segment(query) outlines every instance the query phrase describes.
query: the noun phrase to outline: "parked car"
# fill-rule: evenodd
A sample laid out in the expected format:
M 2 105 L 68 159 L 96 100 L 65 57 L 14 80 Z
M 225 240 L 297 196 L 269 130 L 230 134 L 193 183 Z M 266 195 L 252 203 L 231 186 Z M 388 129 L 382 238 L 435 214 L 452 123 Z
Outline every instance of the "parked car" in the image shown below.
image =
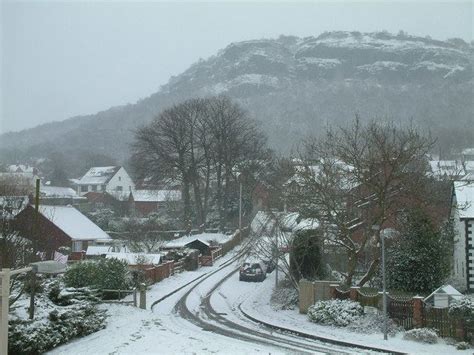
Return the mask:
M 261 282 L 265 280 L 266 276 L 267 267 L 263 261 L 259 260 L 247 259 L 243 264 L 240 269 L 239 274 L 239 281 L 257 281 Z
M 273 272 L 276 266 L 274 260 L 272 259 L 264 259 L 263 261 L 265 264 L 267 268 L 267 274 Z

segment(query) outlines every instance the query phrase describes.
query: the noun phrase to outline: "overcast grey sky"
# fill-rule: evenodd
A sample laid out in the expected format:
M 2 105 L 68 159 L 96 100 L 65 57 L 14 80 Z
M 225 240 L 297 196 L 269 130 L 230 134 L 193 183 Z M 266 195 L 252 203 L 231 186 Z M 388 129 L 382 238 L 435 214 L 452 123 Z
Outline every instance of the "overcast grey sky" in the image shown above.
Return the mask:
M 77 115 L 94 113 L 116 105 L 132 103 L 153 93 L 173 75 L 177 75 L 200 58 L 207 58 L 233 41 L 277 37 L 281 34 L 303 36 L 317 35 L 326 30 L 355 30 L 366 32 L 385 30 L 396 33 L 401 29 L 411 34 L 443 39 L 458 37 L 471 42 L 473 34 L 472 1 L 437 3 L 425 0 L 401 2 L 375 1 L 367 2 L 342 1 L 320 2 L 214 2 L 104 2 L 46 1 L 24 2 L 1 0 L 1 71 L 0 132 L 24 129 L 46 122 L 61 120 Z

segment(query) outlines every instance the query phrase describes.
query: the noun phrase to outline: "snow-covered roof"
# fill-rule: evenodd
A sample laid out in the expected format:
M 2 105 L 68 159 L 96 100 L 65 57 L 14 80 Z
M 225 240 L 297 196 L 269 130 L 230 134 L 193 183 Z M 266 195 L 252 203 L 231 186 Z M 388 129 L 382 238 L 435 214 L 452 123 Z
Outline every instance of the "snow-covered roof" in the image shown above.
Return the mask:
M 39 212 L 53 223 L 65 233 L 73 240 L 87 240 L 106 239 L 110 239 L 110 236 L 78 210 L 71 206 L 55 206 L 41 205 L 39 208 Z
M 450 296 L 451 298 L 455 299 L 459 299 L 463 297 L 463 294 L 461 293 L 452 286 L 450 285 L 443 285 L 434 291 L 428 296 L 424 299 L 426 303 L 427 302 L 430 302 L 434 295 L 437 294 L 446 294 Z
M 106 253 L 106 258 L 110 259 L 111 258 L 115 258 L 127 262 L 128 265 L 145 264 L 150 264 L 159 265 L 162 255 L 160 254 L 156 254 L 134 253 L 127 253 L 111 252 Z
M 100 245 L 100 246 L 95 245 L 93 246 L 88 246 L 86 253 L 87 256 L 93 256 L 102 255 L 106 254 L 112 250 L 114 248 L 111 246 L 104 246 Z
M 474 155 L 474 148 L 466 148 L 468 149 L 464 149 L 462 152 L 463 155 Z
M 455 160 L 430 160 L 429 163 L 432 174 L 437 177 L 452 176 L 459 176 L 465 174 L 465 170 L 462 162 Z
M 77 195 L 76 191 L 71 188 L 67 187 L 47 186 L 42 186 L 40 190 L 40 194 L 42 197 L 55 198 L 78 198 L 79 196 Z
M 82 185 L 95 185 L 104 184 L 108 183 L 113 176 L 120 170 L 121 166 L 109 166 L 105 167 L 91 167 L 88 172 L 84 176 L 80 178 L 77 184 Z
M 30 173 L 32 174 L 35 172 L 35 168 L 31 166 L 22 164 L 15 164 L 13 165 L 9 165 L 7 169 L 10 172 L 26 173 Z
M 459 213 L 459 218 L 474 218 L 474 182 L 468 181 L 454 181 L 454 191 L 456 199 L 457 206 Z
M 177 201 L 181 200 L 181 191 L 177 190 L 135 190 L 133 193 L 133 197 L 134 201 L 139 202 L 158 202 L 173 201 Z
M 176 239 L 166 243 L 163 247 L 166 248 L 181 248 L 194 241 L 199 240 L 205 244 L 210 245 L 214 243 L 218 244 L 222 244 L 230 240 L 233 237 L 231 236 L 220 233 L 203 233 L 194 235 L 186 236 Z
M 313 230 L 319 228 L 320 225 L 318 220 L 314 218 L 307 218 L 300 220 L 296 227 L 293 229 L 296 233 L 296 231 L 307 230 Z

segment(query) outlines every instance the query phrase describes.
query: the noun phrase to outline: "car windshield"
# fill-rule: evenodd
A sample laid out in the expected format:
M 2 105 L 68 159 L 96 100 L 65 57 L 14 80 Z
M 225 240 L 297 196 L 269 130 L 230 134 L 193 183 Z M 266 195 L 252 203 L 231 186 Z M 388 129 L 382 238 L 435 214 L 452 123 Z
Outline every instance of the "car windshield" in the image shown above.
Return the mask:
M 244 263 L 243 266 L 243 267 L 245 270 L 252 269 L 252 270 L 259 269 L 261 268 L 259 264 L 257 263 L 251 263 L 253 264 L 248 263 Z

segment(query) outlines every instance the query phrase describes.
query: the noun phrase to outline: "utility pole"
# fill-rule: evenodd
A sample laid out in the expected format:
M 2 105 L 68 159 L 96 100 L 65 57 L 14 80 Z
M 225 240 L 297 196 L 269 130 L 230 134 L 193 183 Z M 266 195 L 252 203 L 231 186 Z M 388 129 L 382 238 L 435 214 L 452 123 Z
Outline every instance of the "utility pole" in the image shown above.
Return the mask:
M 384 340 L 388 340 L 387 333 L 387 305 L 386 284 L 386 277 L 385 256 L 385 240 L 384 233 L 379 233 L 380 239 L 381 239 L 382 255 L 382 271 L 383 293 L 383 308 L 384 322 L 383 326 L 384 330 Z
M 35 305 L 35 299 L 36 277 L 36 271 L 33 269 L 31 273 L 30 283 L 31 287 L 30 295 L 29 318 L 31 321 L 34 317 Z M 40 181 L 39 177 L 36 181 L 36 185 L 35 206 L 34 227 L 35 233 L 39 233 L 39 207 L 40 185 Z M 37 241 L 37 235 L 34 235 L 34 237 Z
M 276 239 L 275 246 L 276 244 L 275 253 L 275 288 L 279 287 L 278 286 L 278 270 L 279 252 L 279 240 L 278 231 L 276 234 Z
M 240 242 L 242 242 L 242 185 L 241 176 L 240 174 L 238 178 L 239 180 L 239 230 Z

